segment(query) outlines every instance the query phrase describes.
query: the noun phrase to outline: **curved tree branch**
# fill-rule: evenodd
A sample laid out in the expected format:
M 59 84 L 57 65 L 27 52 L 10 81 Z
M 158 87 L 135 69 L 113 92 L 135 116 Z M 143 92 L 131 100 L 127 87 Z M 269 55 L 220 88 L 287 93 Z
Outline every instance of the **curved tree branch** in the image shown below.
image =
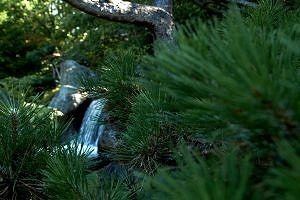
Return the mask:
M 172 33 L 174 28 L 174 24 L 172 15 L 166 10 L 162 7 L 158 6 L 152 6 L 134 3 L 126 1 L 118 0 L 111 0 L 107 3 L 101 2 L 98 0 L 64 0 L 68 3 L 74 7 L 84 12 L 97 17 L 114 21 L 118 21 L 123 22 L 139 24 L 145 24 L 148 26 L 153 27 L 156 37 L 160 39 L 168 40 L 172 38 Z M 160 0 L 163 1 L 172 1 L 170 0 Z M 166 4 L 158 4 L 162 5 L 166 6 Z
M 172 15 L 173 4 L 172 0 L 154 0 L 154 5 L 158 7 L 162 8 L 166 11 L 168 12 Z

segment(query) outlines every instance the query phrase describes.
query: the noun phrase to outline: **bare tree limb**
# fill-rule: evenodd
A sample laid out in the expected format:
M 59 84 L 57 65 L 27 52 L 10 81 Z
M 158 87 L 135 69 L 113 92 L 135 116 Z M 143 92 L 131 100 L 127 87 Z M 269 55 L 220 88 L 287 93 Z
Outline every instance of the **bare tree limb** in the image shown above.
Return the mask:
M 145 5 L 141 4 L 133 3 L 127 1 L 117 0 L 111 0 L 107 3 L 96 0 L 64 0 L 68 3 L 74 7 L 86 13 L 97 17 L 114 21 L 127 22 L 127 23 L 144 24 L 148 26 L 153 28 L 154 31 L 157 38 L 161 39 L 168 40 L 172 37 L 172 33 L 174 28 L 174 24 L 173 19 L 171 14 L 162 7 Z M 158 4 L 161 5 L 167 5 L 165 4 Z M 171 1 L 172 0 L 166 0 Z

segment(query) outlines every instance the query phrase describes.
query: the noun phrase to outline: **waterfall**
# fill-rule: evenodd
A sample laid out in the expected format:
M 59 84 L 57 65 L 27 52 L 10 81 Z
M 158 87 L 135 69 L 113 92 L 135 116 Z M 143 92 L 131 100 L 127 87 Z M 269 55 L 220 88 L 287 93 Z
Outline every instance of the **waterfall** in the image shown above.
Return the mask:
M 99 139 L 103 133 L 105 128 L 105 126 L 103 123 L 105 115 L 103 111 L 106 100 L 104 99 L 98 99 L 93 101 L 92 101 L 90 105 L 85 113 L 80 129 L 79 135 L 77 141 L 80 145 L 83 150 L 89 150 L 90 153 L 91 151 L 90 157 L 96 157 L 98 154 L 98 143 Z
M 101 145 L 101 148 L 107 148 L 114 147 L 116 140 L 114 127 L 110 124 L 110 125 L 105 126 L 103 122 L 108 115 L 104 111 L 106 100 L 104 99 L 93 100 L 85 112 L 78 134 L 76 129 L 72 125 L 66 133 L 65 142 L 74 145 L 84 151 L 87 150 L 91 151 L 90 157 L 96 157 L 98 154 L 98 146 Z M 59 81 L 61 86 L 59 91 L 52 99 L 49 105 L 49 107 L 61 112 L 55 112 L 56 115 L 68 115 L 77 110 L 87 100 L 87 96 L 79 91 L 78 90 L 81 84 L 78 77 L 90 78 L 96 76 L 91 70 L 84 66 L 83 66 L 72 60 L 66 60 L 59 65 L 59 70 L 55 70 L 60 79 Z M 75 115 L 71 115 L 75 118 L 82 119 Z M 72 136 L 76 135 L 76 141 Z
M 101 145 L 101 148 L 113 147 L 116 142 L 115 131 L 113 126 L 111 124 L 106 126 L 103 123 L 108 114 L 104 112 L 104 108 L 106 101 L 105 99 L 96 99 L 90 104 L 85 113 L 79 129 L 79 134 L 77 131 L 77 127 L 75 128 L 74 124 L 71 125 L 68 131 L 66 131 L 65 137 L 63 140 L 71 145 L 75 145 L 78 150 L 88 151 L 91 152 L 90 157 L 96 157 L 98 154 L 98 146 Z M 74 111 L 78 111 L 81 105 L 87 100 L 87 96 L 78 91 L 80 84 L 78 77 L 90 78 L 95 76 L 95 73 L 88 68 L 79 64 L 73 60 L 66 60 L 60 64 L 59 68 L 56 72 L 60 79 L 59 81 L 61 86 L 59 91 L 52 99 L 49 105 L 49 107 L 54 109 L 56 115 L 67 115 L 71 114 L 74 118 L 80 120 L 82 116 L 78 117 Z M 77 135 L 76 140 L 72 136 Z

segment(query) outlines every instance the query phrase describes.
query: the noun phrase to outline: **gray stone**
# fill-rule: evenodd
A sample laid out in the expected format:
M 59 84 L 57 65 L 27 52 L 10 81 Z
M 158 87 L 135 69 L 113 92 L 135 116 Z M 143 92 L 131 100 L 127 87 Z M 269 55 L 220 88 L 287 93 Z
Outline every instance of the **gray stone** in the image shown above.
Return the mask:
M 72 60 L 66 60 L 60 64 L 60 89 L 58 93 L 54 96 L 49 105 L 49 107 L 53 108 L 58 111 L 62 112 L 62 114 L 66 114 L 76 109 L 80 104 L 86 100 L 87 96 L 87 95 L 82 93 L 78 90 L 80 86 L 80 80 L 79 82 L 80 77 L 84 76 L 88 77 L 90 76 L 94 76 L 94 73 L 86 67 L 81 65 L 76 62 Z

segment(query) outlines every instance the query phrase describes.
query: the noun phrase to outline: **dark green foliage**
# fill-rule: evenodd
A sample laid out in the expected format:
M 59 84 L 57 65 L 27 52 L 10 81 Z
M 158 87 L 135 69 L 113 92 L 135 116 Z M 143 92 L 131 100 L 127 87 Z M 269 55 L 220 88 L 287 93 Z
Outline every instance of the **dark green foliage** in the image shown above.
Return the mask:
M 130 164 L 131 166 L 145 170 L 149 173 L 153 173 L 160 164 L 159 162 L 163 162 L 167 163 L 171 153 L 170 149 L 172 146 L 173 135 L 175 134 L 173 129 L 174 125 L 165 122 L 170 122 L 167 113 L 164 113 L 165 107 L 170 105 L 171 100 L 166 99 L 164 95 L 158 91 L 154 93 L 143 92 L 137 97 L 133 106 L 133 111 L 129 118 L 129 123 L 126 131 L 122 135 L 122 142 L 112 153 L 112 158 L 116 160 L 120 160 Z
M 300 192 L 299 184 L 300 182 L 300 168 L 299 143 L 298 139 L 293 148 L 293 146 L 285 141 L 279 144 L 279 150 L 282 161 L 279 166 L 271 170 L 271 176 L 265 182 L 271 187 L 273 198 L 280 199 L 295 200 L 299 198 Z
M 26 100 L 29 101 L 35 98 L 36 94 L 40 94 L 42 98 L 36 99 L 39 101 L 36 103 L 48 103 L 48 101 L 43 100 L 48 97 L 44 94 L 45 89 L 46 90 L 53 89 L 55 85 L 53 78 L 49 75 L 49 71 L 44 71 L 46 72 L 41 72 L 23 77 L 21 78 L 8 77 L 0 80 L 1 89 L 7 91 L 12 96 L 16 97 L 16 98 L 21 95 L 23 95 Z
M 54 23 L 54 16 L 49 8 L 55 3 L 62 4 L 55 0 L 48 0 L 44 1 L 38 0 L 32 1 L 14 0 L 16 1 L 6 0 L 2 0 L 0 4 L 0 67 L 1 65 L 0 74 L 1 78 L 8 75 L 21 76 L 27 73 L 42 68 L 42 62 L 50 58 L 55 49 L 55 45 L 49 42 L 55 32 L 55 28 L 53 27 Z
M 204 17 L 208 10 L 202 9 L 201 8 L 198 4 L 196 4 L 194 0 L 175 0 L 173 1 L 174 9 L 173 7 L 174 15 L 175 22 L 179 24 L 184 23 L 188 20 L 195 19 L 195 18 Z M 203 2 L 202 0 L 201 2 Z
M 286 8 L 284 8 L 283 4 L 284 3 L 278 0 L 260 0 L 259 2 L 259 6 L 255 8 L 251 8 L 248 12 L 249 13 L 250 23 L 256 26 L 259 26 L 263 28 L 273 28 L 279 25 L 284 20 L 286 13 Z
M 257 158 L 262 159 L 261 165 L 271 165 L 276 152 L 275 142 L 280 138 L 295 135 L 299 129 L 299 84 L 298 72 L 299 58 L 298 45 L 294 46 L 298 42 L 299 33 L 297 21 L 289 16 L 298 16 L 282 8 L 282 4 L 273 2 L 271 6 L 266 6 L 267 2 L 262 2 L 261 6 L 257 8 L 257 13 L 267 13 L 264 17 L 268 22 L 262 27 L 255 19 L 260 15 L 253 13 L 244 17 L 233 7 L 226 18 L 209 25 L 197 21 L 194 25 L 189 25 L 181 30 L 178 37 L 178 48 L 170 51 L 170 49 L 163 50 L 151 59 L 142 73 L 146 74 L 142 81 L 145 90 L 136 99 L 129 118 L 129 123 L 126 130 L 122 133 L 122 142 L 112 153 L 112 158 L 128 163 L 132 166 L 152 172 L 160 165 L 169 163 L 171 150 L 183 138 L 189 143 L 196 143 L 199 148 L 208 151 L 206 145 L 210 143 L 218 145 L 223 144 L 229 145 L 233 144 L 256 153 Z
M 37 105 L 33 102 L 27 103 L 21 99 L 14 99 L 4 96 L 0 101 L 0 166 L 1 170 L 0 175 L 0 193 L 1 198 L 9 199 L 30 198 L 41 197 L 43 184 L 40 180 L 41 174 L 41 170 L 46 166 L 47 160 L 53 151 L 53 147 L 60 145 L 60 138 L 64 130 L 65 126 L 61 126 L 53 117 L 50 111 L 46 108 Z
M 249 185 L 252 167 L 249 158 L 239 158 L 235 153 L 231 153 L 222 158 L 215 159 L 210 161 L 201 159 L 198 155 L 189 153 L 186 149 L 182 149 L 180 156 L 178 158 L 178 169 L 168 170 L 160 170 L 154 178 L 148 178 L 147 189 L 147 195 L 151 196 L 151 199 L 166 199 L 191 200 L 195 199 L 210 200 L 234 200 L 251 199 L 251 194 L 249 193 L 250 185 Z
M 151 59 L 153 66 L 160 66 L 151 72 L 149 77 L 156 82 L 158 87 L 167 94 L 175 98 L 179 111 L 176 113 L 185 128 L 189 127 L 199 132 L 207 134 L 218 129 L 225 129 L 230 135 L 240 137 L 244 134 L 254 145 L 270 146 L 278 137 L 296 134 L 299 130 L 299 87 L 299 45 L 294 45 L 299 43 L 299 24 L 293 20 L 288 29 L 280 28 L 270 31 L 254 26 L 246 26 L 240 15 L 234 11 L 222 23 L 218 23 L 214 27 L 201 24 L 184 29 L 180 35 L 178 49 L 174 51 L 166 51 Z M 282 19 L 287 23 L 289 19 Z M 260 148 L 255 150 L 264 150 Z
M 124 52 L 118 53 L 109 57 L 105 63 L 105 67 L 101 76 L 101 85 L 104 89 L 105 92 L 102 94 L 109 100 L 109 107 L 110 113 L 113 118 L 117 119 L 119 124 L 126 124 L 128 118 L 128 114 L 130 111 L 132 98 L 136 95 L 138 88 L 137 84 L 135 80 L 137 76 L 136 67 L 137 69 L 137 56 L 135 56 L 133 50 L 132 52 Z
M 67 126 L 58 122 L 55 118 L 54 114 L 47 108 L 35 104 L 36 101 L 29 103 L 24 102 L 22 96 L 18 99 L 13 99 L 9 97 L 3 92 L 1 92 L 0 105 L 0 171 L 0 197 L 4 199 L 73 199 L 94 199 L 105 199 L 109 200 L 118 199 L 128 199 L 130 192 L 125 184 L 112 177 L 100 181 L 98 173 L 89 171 L 90 161 L 87 157 L 88 153 L 81 150 L 77 144 L 62 146 L 61 141 L 62 136 Z
M 151 41 L 151 37 L 147 33 L 147 29 L 137 27 L 133 25 L 124 24 L 107 22 L 90 16 L 79 13 L 73 14 L 69 13 L 66 17 L 71 19 L 65 21 L 71 24 L 64 24 L 63 27 L 71 27 L 67 42 L 62 44 L 62 49 L 64 52 L 63 56 L 69 59 L 74 59 L 81 63 L 82 63 L 93 68 L 100 68 L 101 66 L 107 64 L 103 61 L 110 59 L 112 52 L 116 53 L 133 48 L 149 48 L 148 46 Z M 75 25 L 77 28 L 73 29 Z
M 206 151 L 206 142 L 196 138 L 208 138 L 215 139 L 215 143 L 220 142 L 238 143 L 242 146 L 247 145 L 258 157 L 265 156 L 272 156 L 276 154 L 274 143 L 278 137 L 295 134 L 299 130 L 298 105 L 299 97 L 298 92 L 299 84 L 297 64 L 299 57 L 294 48 L 286 46 L 298 41 L 290 35 L 298 34 L 297 30 L 292 34 L 287 35 L 285 29 L 280 29 L 272 31 L 265 31 L 253 23 L 250 27 L 245 24 L 241 15 L 234 10 L 223 22 L 216 22 L 214 26 L 198 23 L 182 30 L 179 36 L 179 47 L 173 51 L 167 49 L 151 59 L 149 66 L 143 73 L 147 74 L 143 80 L 146 92 L 142 92 L 134 102 L 126 132 L 122 133 L 122 143 L 113 152 L 113 158 L 127 162 L 132 166 L 152 172 L 161 164 L 166 164 L 170 162 L 170 153 L 173 147 L 183 138 L 188 142 L 195 141 Z M 267 9 L 269 13 L 273 12 L 273 7 L 265 7 L 259 9 Z M 272 27 L 273 22 L 267 26 Z M 270 19 L 275 15 L 270 14 Z
M 95 172 L 88 170 L 92 163 L 88 158 L 88 152 L 83 151 L 80 144 L 72 144 L 58 150 L 54 153 L 54 156 L 49 159 L 47 167 L 43 172 L 47 196 L 51 199 L 78 200 L 124 200 L 128 199 L 130 194 L 124 183 L 118 180 L 114 176 L 109 176 L 105 173 Z
M 260 1 L 257 7 L 240 11 L 234 6 L 224 15 L 227 6 L 220 1 L 206 3 L 207 14 L 190 1 L 175 1 L 175 19 L 180 23 L 188 19 L 216 15 L 220 17 L 208 23 L 195 20 L 180 28 L 177 37 L 177 47 L 155 47 L 155 56 L 150 57 L 142 64 L 144 53 L 149 50 L 149 36 L 144 28 L 133 28 L 127 25 L 111 24 L 74 11 L 60 1 L 30 1 L 23 14 L 20 9 L 25 1 L 20 1 L 13 8 L 18 12 L 12 12 L 7 6 L 13 3 L 4 0 L 5 9 L 0 8 L 0 27 L 6 27 L 0 33 L 0 63 L 14 73 L 22 66 L 45 64 L 47 73 L 55 62 L 46 56 L 54 51 L 62 52 L 63 57 L 73 58 L 87 65 L 98 68 L 98 75 L 93 79 L 83 79 L 83 89 L 93 98 L 106 98 L 109 117 L 106 121 L 109 125 L 117 125 L 119 132 L 116 147 L 107 151 L 107 159 L 117 166 L 125 164 L 125 176 L 104 171 L 91 171 L 91 159 L 76 145 L 61 146 L 60 140 L 63 130 L 48 109 L 32 103 L 27 103 L 22 99 L 14 100 L 1 93 L 0 112 L 0 197 L 6 199 L 108 199 L 217 199 L 299 199 L 299 144 L 300 116 L 299 74 L 300 60 L 300 12 L 292 1 Z M 15 89 L 12 96 L 32 85 L 34 89 L 40 86 L 49 88 L 47 78 L 39 78 L 45 74 L 36 74 L 20 80 L 25 86 L 10 87 L 10 82 L 15 84 L 18 80 L 11 78 L 0 81 L 5 89 Z M 136 176 L 136 171 L 151 175 L 143 188 L 144 176 Z M 55 15 L 48 15 L 50 3 L 56 3 Z M 183 140 L 187 148 L 177 150 Z M 46 21 L 42 27 L 36 25 L 39 20 Z M 10 57 L 5 50 L 14 48 Z M 33 29 L 30 37 L 23 32 Z M 15 24 L 11 23 L 15 17 L 21 18 Z M 14 32 L 14 27 L 23 27 Z M 50 30 L 50 37 L 45 33 Z M 93 163 L 93 168 L 99 163 Z M 39 17 L 39 13 L 46 14 Z
M 36 0 L 32 1 L 18 0 L 13 1 L 9 0 L 3 0 L 0 4 L 0 79 L 9 75 L 20 77 L 44 68 L 51 68 L 57 56 L 69 59 L 74 59 L 81 63 L 95 67 L 99 66 L 110 51 L 118 49 L 124 49 L 145 46 L 151 41 L 151 37 L 146 29 L 137 27 L 132 25 L 117 23 L 112 23 L 87 15 L 75 10 L 66 3 L 59 0 Z
M 83 78 L 81 82 L 82 82 L 82 90 L 87 92 L 91 97 L 96 98 L 105 98 L 108 100 L 107 107 L 111 118 L 110 121 L 117 124 L 120 129 L 124 129 L 126 126 L 128 118 L 131 108 L 133 99 L 138 92 L 138 84 L 136 80 L 138 76 L 138 68 L 137 64 L 138 56 L 142 56 L 143 51 L 139 49 L 137 50 L 121 51 L 114 53 L 107 57 L 101 70 L 98 70 L 97 76 L 93 79 L 89 79 Z
M 250 151 L 254 156 L 256 174 L 250 178 L 258 182 L 263 181 L 265 172 L 277 162 L 278 152 L 276 144 L 278 140 L 292 138 L 299 132 L 299 71 L 299 14 L 284 9 L 280 3 L 267 7 L 265 1 L 256 12 L 261 13 L 266 13 L 266 23 L 262 25 L 255 20 L 259 15 L 255 14 L 243 16 L 233 8 L 225 19 L 209 25 L 199 22 L 188 26 L 179 33 L 177 49 L 161 51 L 146 64 L 146 68 L 143 72 L 146 76 L 141 80 L 144 84 L 143 92 L 136 99 L 132 109 L 127 130 L 122 133 L 122 142 L 112 153 L 112 158 L 127 163 L 134 168 L 153 173 L 160 165 L 173 164 L 170 154 L 181 139 L 190 142 L 190 138 L 197 143 L 195 148 L 203 149 L 206 144 L 202 138 L 206 138 L 214 144 L 213 148 L 219 149 L 218 143 L 238 147 L 243 153 Z M 185 195 L 192 194 L 187 199 L 197 199 L 205 190 L 210 196 L 206 199 L 218 199 L 221 195 L 225 199 L 230 199 L 233 192 L 226 193 L 228 188 L 223 190 L 224 186 L 218 184 L 202 188 L 191 180 L 185 182 L 188 187 L 183 187 L 177 178 L 159 186 L 161 180 L 158 176 L 158 193 L 162 192 L 164 195 L 158 197 L 167 199 L 176 197 L 181 198 Z M 206 167 L 217 171 L 216 164 L 208 162 Z M 244 185 L 236 181 L 231 189 Z M 252 193 L 252 188 L 240 190 L 247 193 Z M 192 193 L 194 184 L 200 193 Z M 241 173 L 241 177 L 248 177 L 249 175 Z M 181 176 L 193 177 L 187 173 Z M 176 172 L 166 179 L 176 176 Z M 189 163 L 186 168 L 195 166 Z M 243 195 L 236 199 L 247 198 Z M 220 193 L 212 192 L 216 190 L 222 191 Z M 235 163 L 241 162 L 238 157 Z M 264 194 L 262 198 L 269 196 Z
M 126 175 L 122 175 L 124 176 L 118 178 L 114 175 L 110 175 L 105 172 L 101 172 L 103 173 L 99 173 L 100 181 L 99 179 L 100 185 L 100 193 L 98 197 L 99 200 L 126 200 L 131 199 L 132 195 L 131 193 L 136 191 L 131 191 L 131 189 L 128 184 L 132 184 L 132 183 L 127 181 L 126 179 Z M 135 185 L 130 185 L 131 188 Z
M 73 145 L 69 145 L 66 147 L 59 149 L 55 152 L 53 157 L 50 158 L 48 162 L 47 167 L 43 172 L 45 179 L 46 191 L 50 199 L 80 200 L 81 199 L 96 199 L 97 194 L 99 186 L 98 178 L 95 173 L 89 173 L 87 170 L 89 165 L 87 157 L 88 154 L 81 149 L 80 150 L 80 145 L 77 144 Z

